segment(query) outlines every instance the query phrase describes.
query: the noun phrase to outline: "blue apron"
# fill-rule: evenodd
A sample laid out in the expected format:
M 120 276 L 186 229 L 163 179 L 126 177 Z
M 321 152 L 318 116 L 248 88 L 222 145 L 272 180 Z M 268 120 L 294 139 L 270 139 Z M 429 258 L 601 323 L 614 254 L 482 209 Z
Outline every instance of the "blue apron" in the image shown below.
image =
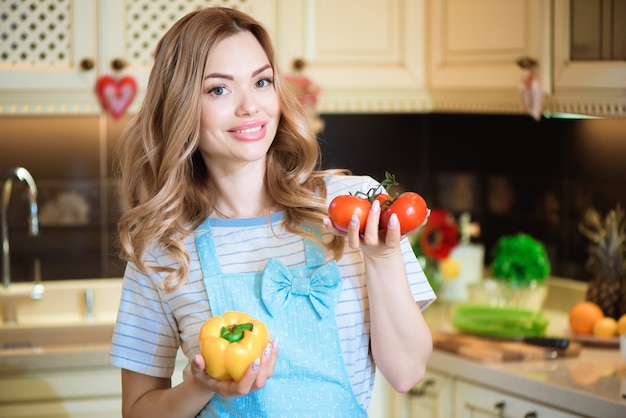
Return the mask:
M 279 339 L 278 355 L 273 377 L 269 379 L 264 387 L 245 396 L 226 398 L 215 394 L 197 417 L 212 417 L 307 417 L 360 418 L 367 417 L 366 411 L 357 403 L 345 366 L 334 316 L 334 310 L 341 291 L 341 279 L 335 262 L 325 263 L 323 249 L 308 239 L 304 240 L 306 267 L 289 269 L 277 259 L 269 259 L 263 271 L 258 273 L 222 273 L 215 249 L 210 223 L 208 219 L 197 230 L 195 238 L 212 315 L 219 316 L 228 311 L 238 311 L 245 312 L 265 323 L 272 339 Z

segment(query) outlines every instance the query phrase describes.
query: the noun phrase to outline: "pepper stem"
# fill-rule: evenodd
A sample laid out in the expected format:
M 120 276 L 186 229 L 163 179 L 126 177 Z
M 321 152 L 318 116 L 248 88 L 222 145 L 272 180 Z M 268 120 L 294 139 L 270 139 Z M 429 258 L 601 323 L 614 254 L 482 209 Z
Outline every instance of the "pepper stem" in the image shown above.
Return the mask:
M 242 339 L 244 335 L 244 331 L 252 331 L 253 327 L 253 323 L 245 323 L 241 324 L 237 324 L 226 326 L 221 329 L 220 337 L 225 339 L 231 343 L 238 342 Z

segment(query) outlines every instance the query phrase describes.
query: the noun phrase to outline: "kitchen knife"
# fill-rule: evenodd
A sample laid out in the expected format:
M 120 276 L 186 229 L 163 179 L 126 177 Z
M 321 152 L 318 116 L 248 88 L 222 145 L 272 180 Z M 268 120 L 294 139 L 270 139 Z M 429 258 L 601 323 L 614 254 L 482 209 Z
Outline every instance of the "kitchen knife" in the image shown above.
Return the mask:
M 483 338 L 490 339 L 498 341 L 514 341 L 541 347 L 550 348 L 561 349 L 565 349 L 569 346 L 570 342 L 569 338 L 563 337 L 522 337 L 524 336 L 508 338 L 510 337 L 501 337 L 487 336 L 479 334 L 472 334 Z
M 526 337 L 522 336 L 516 337 L 501 337 L 490 335 L 485 335 L 478 333 L 465 332 L 458 335 L 469 335 L 478 336 L 485 339 L 490 339 L 496 341 L 514 341 L 541 347 L 560 349 L 565 349 L 569 347 L 570 343 L 570 339 L 565 337 Z
M 553 348 L 564 349 L 568 347 L 570 342 L 568 338 L 562 337 L 520 337 L 513 340 L 529 344 L 544 347 Z

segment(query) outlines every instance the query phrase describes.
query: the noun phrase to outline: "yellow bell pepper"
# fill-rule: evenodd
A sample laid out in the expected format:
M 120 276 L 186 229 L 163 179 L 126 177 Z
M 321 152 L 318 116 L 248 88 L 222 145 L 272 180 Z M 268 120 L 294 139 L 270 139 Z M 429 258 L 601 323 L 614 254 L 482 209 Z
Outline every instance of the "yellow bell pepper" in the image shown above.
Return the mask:
M 220 316 L 215 316 L 207 320 L 201 328 L 199 335 L 200 350 L 205 362 L 205 370 L 208 375 L 218 380 L 230 380 L 239 381 L 255 359 L 260 358 L 262 351 L 270 341 L 269 333 L 265 324 L 258 320 L 253 319 L 250 315 L 242 312 L 230 311 Z

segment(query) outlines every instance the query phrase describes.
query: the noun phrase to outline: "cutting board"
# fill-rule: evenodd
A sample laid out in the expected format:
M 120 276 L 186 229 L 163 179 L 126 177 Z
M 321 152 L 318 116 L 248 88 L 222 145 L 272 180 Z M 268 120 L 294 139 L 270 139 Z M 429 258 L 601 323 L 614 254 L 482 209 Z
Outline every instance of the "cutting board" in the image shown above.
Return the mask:
M 469 359 L 486 362 L 496 362 L 542 360 L 571 357 L 575 357 L 579 355 L 581 350 L 581 344 L 577 342 L 571 341 L 566 349 L 561 349 L 542 347 L 516 341 L 491 338 L 459 333 L 433 332 L 433 344 L 435 348 L 450 352 Z

